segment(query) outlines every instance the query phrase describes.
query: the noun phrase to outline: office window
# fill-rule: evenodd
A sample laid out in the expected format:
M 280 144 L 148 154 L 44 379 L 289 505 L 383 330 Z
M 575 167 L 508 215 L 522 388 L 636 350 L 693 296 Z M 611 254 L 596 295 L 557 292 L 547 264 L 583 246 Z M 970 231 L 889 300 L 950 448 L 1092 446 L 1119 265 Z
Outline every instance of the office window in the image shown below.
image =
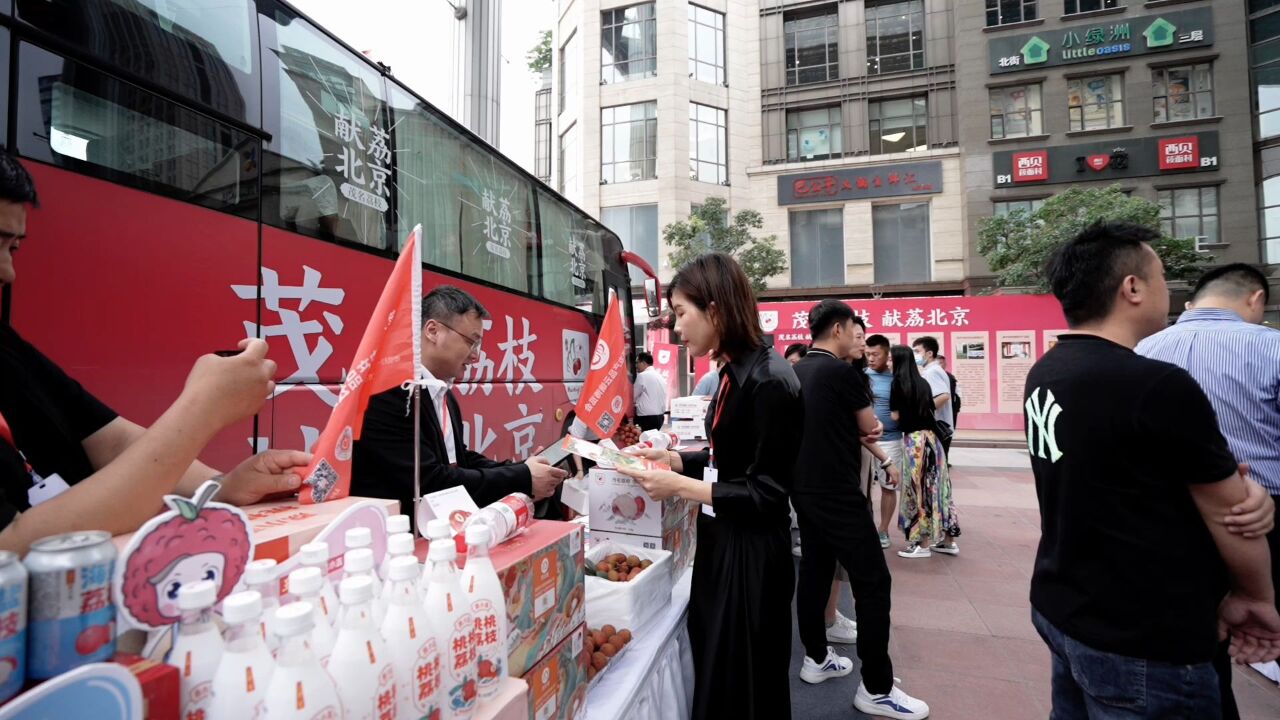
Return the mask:
M 558 112 L 563 113 L 566 108 L 567 97 L 577 103 L 581 98 L 581 87 L 582 72 L 580 52 L 582 47 L 575 30 L 570 37 L 560 49 L 560 81 L 558 91 Z
M 643 78 L 655 77 L 656 73 L 656 19 L 654 2 L 602 11 L 602 82 L 612 84 Z
M 805 211 L 793 211 L 789 213 L 791 283 L 792 287 L 827 287 L 845 285 L 844 239 L 841 208 Z
M 880 284 L 926 282 L 931 279 L 930 254 L 929 203 L 907 203 L 898 205 L 877 205 L 873 207 L 873 260 L 875 283 Z
M 787 112 L 788 161 L 823 159 L 842 156 L 842 144 L 841 108 L 837 106 L 807 110 L 792 110 Z
M 924 67 L 924 54 L 923 37 L 924 13 L 922 0 L 901 0 L 894 2 L 866 3 L 867 71 L 869 75 L 915 69 Z
M 993 215 L 999 217 L 1007 216 L 1016 211 L 1021 211 L 1029 215 L 1039 209 L 1044 203 L 1044 199 L 1029 199 L 1027 200 L 1018 200 L 996 201 L 993 204 Z
M 535 140 L 534 175 L 544 182 L 549 183 L 551 179 L 552 148 L 551 144 L 552 134 L 550 88 L 535 92 Z
M 1278 3 L 1260 3 L 1250 2 L 1250 11 L 1258 14 L 1250 19 L 1251 63 L 1255 109 L 1258 115 L 1258 137 L 1262 139 L 1280 135 L 1280 64 L 1280 14 L 1271 6 Z
M 995 88 L 989 89 L 991 138 L 996 139 L 1038 135 L 1042 133 L 1041 85 L 1037 83 L 1031 85 Z
M 727 167 L 727 142 L 726 111 L 721 109 L 690 102 L 689 110 L 690 178 L 701 182 L 724 184 L 728 182 Z
M 604 225 L 618 235 L 624 248 L 638 254 L 654 268 L 660 267 L 658 260 L 658 206 L 654 204 L 642 205 L 606 207 L 601 209 L 601 220 Z M 633 267 L 630 271 L 631 280 L 633 284 L 643 283 L 645 275 Z
M 1064 14 L 1071 14 L 1087 12 L 1118 7 L 1122 6 L 1119 0 L 1065 0 L 1064 5 Z
M 581 159 L 577 125 L 576 123 L 560 135 L 558 158 L 559 168 L 557 189 L 563 196 L 576 203 L 581 202 L 582 194 L 580 169 Z
M 871 147 L 870 154 L 879 154 L 925 150 L 927 146 L 927 104 L 925 96 L 869 102 L 869 122 Z
M 1115 74 L 1072 79 L 1068 80 L 1069 127 L 1073 131 L 1099 129 L 1123 126 L 1125 122 L 1123 103 L 1123 76 Z
M 1179 238 L 1195 238 L 1197 249 L 1206 244 L 1220 243 L 1219 220 L 1218 186 L 1195 188 L 1182 188 L 1170 190 L 1161 190 L 1157 192 L 1157 200 L 1160 210 L 1161 229 L 1167 236 Z
M 838 57 L 838 17 L 835 5 L 818 10 L 801 13 L 789 13 L 785 16 L 784 25 L 785 56 L 787 77 L 786 85 L 793 85 L 824 81 L 839 78 Z
M 1262 184 L 1261 201 L 1262 205 L 1260 222 L 1262 241 L 1262 263 L 1267 264 L 1275 264 L 1280 263 L 1280 174 L 1265 179 Z
M 617 183 L 643 180 L 656 178 L 656 101 L 602 108 L 602 183 Z
M 1153 122 L 1189 120 L 1214 116 L 1214 103 L 1212 81 L 1212 65 L 1202 64 L 1152 69 Z
M 689 76 L 699 81 L 716 84 L 724 84 L 726 80 L 725 69 L 725 14 L 695 5 L 689 4 L 688 9 L 689 60 Z
M 994 26 L 1015 23 L 1037 19 L 1037 0 L 986 0 L 986 26 Z

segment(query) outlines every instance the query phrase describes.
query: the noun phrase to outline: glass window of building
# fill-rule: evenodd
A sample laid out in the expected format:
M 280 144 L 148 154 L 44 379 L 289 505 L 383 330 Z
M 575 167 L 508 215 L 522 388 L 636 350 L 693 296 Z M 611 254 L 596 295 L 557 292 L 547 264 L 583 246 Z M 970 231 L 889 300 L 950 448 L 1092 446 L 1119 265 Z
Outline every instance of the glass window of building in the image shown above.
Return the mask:
M 1153 122 L 1192 120 L 1214 116 L 1214 105 L 1211 64 L 1204 64 L 1157 68 L 1152 69 Z
M 726 111 L 721 109 L 695 103 L 689 103 L 690 179 L 702 182 L 724 184 L 728 183 L 727 164 L 727 140 Z
M 927 107 L 926 96 L 869 102 L 869 121 L 871 148 L 871 154 L 918 151 L 927 149 Z
M 787 13 L 784 17 L 784 30 L 786 77 L 786 85 L 794 85 L 831 80 L 839 77 L 838 38 L 839 31 L 838 14 L 835 4 L 817 9 Z
M 618 236 L 624 248 L 637 254 L 655 268 L 659 268 L 658 257 L 659 238 L 658 221 L 658 206 L 654 204 L 608 207 L 601 208 L 601 222 Z M 630 272 L 632 284 L 641 284 L 646 276 L 633 267 Z
M 1088 12 L 1111 8 L 1122 7 L 1120 0 L 1065 0 L 1064 5 L 1064 14 L 1071 14 Z
M 1262 191 L 1260 200 L 1262 205 L 1260 219 L 1262 242 L 1262 263 L 1267 264 L 1275 264 L 1280 263 L 1280 174 L 1265 179 L 1262 185 Z
M 701 82 L 723 85 L 726 81 L 725 66 L 725 14 L 691 4 L 688 7 L 689 58 L 689 76 Z
M 924 67 L 924 49 L 923 40 L 924 10 L 922 0 L 899 0 L 891 2 L 868 2 L 866 6 L 867 59 L 867 71 L 870 75 L 915 69 Z
M 1195 238 L 1198 250 L 1202 245 L 1220 243 L 1219 220 L 1218 186 L 1208 186 L 1157 191 L 1157 200 L 1160 210 L 1161 229 L 1168 236 L 1178 238 Z
M 1020 211 L 1030 215 L 1044 205 L 1044 199 L 1038 198 L 1036 199 L 995 201 L 993 204 L 993 215 L 999 217 L 1007 216 L 1014 212 Z
M 558 99 L 558 112 L 563 113 L 566 108 L 566 98 L 572 98 L 576 101 L 581 99 L 581 83 L 582 75 L 580 42 L 575 29 L 560 50 L 560 57 Z
M 602 152 L 601 173 L 602 183 L 618 183 L 644 180 L 656 178 L 656 101 L 611 107 L 602 109 Z
M 602 228 L 593 221 L 571 210 L 566 204 L 540 189 L 537 193 L 543 252 L 542 264 L 543 294 L 548 299 L 589 311 L 604 307 L 605 285 L 603 281 Z
M 552 136 L 550 87 L 535 92 L 535 135 L 534 174 L 541 181 L 549 183 L 551 179 L 551 140 Z
M 1125 124 L 1123 97 L 1123 75 L 1111 74 L 1089 77 L 1068 79 L 1069 126 L 1071 131 L 1089 130 L 1120 127 Z
M 656 20 L 654 3 L 646 3 L 602 11 L 602 33 L 601 48 L 602 82 L 609 84 L 614 84 L 631 80 L 656 76 Z
M 877 205 L 873 207 L 873 261 L 875 283 L 880 284 L 928 282 L 931 278 L 929 203 L 907 203 L 898 205 Z
M 1258 139 L 1280 136 L 1280 2 L 1261 2 L 1255 0 L 1250 2 L 1251 19 L 1249 24 L 1250 30 L 1252 75 L 1254 86 L 1254 103 L 1258 117 Z
M 560 135 L 559 141 L 558 162 L 559 168 L 558 179 L 558 191 L 567 198 L 574 202 L 580 202 L 582 192 L 580 176 L 581 157 L 578 133 L 578 126 L 576 123 Z
M 1041 83 L 1027 85 L 993 88 L 989 89 L 991 138 L 996 139 L 1042 135 Z
M 841 109 L 839 105 L 807 110 L 788 110 L 787 118 L 788 161 L 824 159 L 842 156 L 842 138 Z
M 841 208 L 803 211 L 790 211 L 789 216 L 791 282 L 792 287 L 827 287 L 845 285 L 844 238 Z
M 1038 18 L 1037 10 L 1038 0 L 986 0 L 986 23 L 988 27 L 1034 20 Z

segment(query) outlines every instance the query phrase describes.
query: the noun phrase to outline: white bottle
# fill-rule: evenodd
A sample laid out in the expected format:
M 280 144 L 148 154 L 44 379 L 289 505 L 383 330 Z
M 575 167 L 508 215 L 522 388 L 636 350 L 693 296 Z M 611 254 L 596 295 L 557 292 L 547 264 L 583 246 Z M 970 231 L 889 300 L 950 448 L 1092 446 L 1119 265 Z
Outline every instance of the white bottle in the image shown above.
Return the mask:
M 339 607 L 334 583 L 329 580 L 329 571 L 330 552 L 328 544 L 324 542 L 314 542 L 303 545 L 300 549 L 300 559 L 302 567 L 315 567 L 319 569 L 324 580 L 318 600 L 322 612 L 328 624 L 332 626 L 336 623 Z
M 246 589 L 256 591 L 260 594 L 263 608 L 260 624 L 260 631 L 268 649 L 275 653 L 279 646 L 279 638 L 274 629 L 275 611 L 279 606 L 279 584 L 277 574 L 277 561 L 270 559 L 254 560 L 248 563 L 242 576 Z
M 410 516 L 403 514 L 388 516 L 386 523 L 387 533 L 388 537 L 401 533 L 411 533 L 411 527 Z
M 429 548 L 439 541 L 452 541 L 451 527 L 449 521 L 444 519 L 435 519 L 427 522 L 426 533 L 429 544 Z M 422 568 L 421 580 L 419 584 L 419 594 L 425 598 L 428 587 L 431 580 L 433 563 L 428 548 L 428 557 Z
M 180 682 L 180 713 L 182 717 L 200 717 L 208 715 L 212 697 L 212 683 L 223 653 L 223 639 L 214 621 L 213 607 L 217 600 L 217 588 L 212 581 L 202 580 L 181 587 L 178 592 L 178 603 L 181 614 L 173 645 L 166 659 L 166 663 L 177 668 Z
M 405 556 L 414 558 L 416 569 L 418 565 L 414 553 L 415 542 L 413 536 L 408 533 L 399 533 L 388 537 L 387 553 L 379 573 L 383 581 L 382 587 L 379 597 L 384 599 L 384 613 L 386 604 L 385 596 L 389 593 L 392 583 L 389 573 L 390 562 L 398 557 Z
M 348 578 L 366 576 L 370 578 L 373 584 L 373 605 L 372 609 L 375 627 L 379 627 L 385 611 L 385 605 L 380 605 L 379 600 L 381 585 L 374 571 L 374 562 L 372 550 L 368 548 L 359 548 L 352 550 L 348 550 L 344 556 L 344 581 Z
M 372 617 L 373 579 L 367 576 L 345 578 L 339 588 L 341 611 L 337 639 L 327 668 L 331 676 L 338 679 L 338 693 L 345 710 L 344 717 L 348 720 L 368 720 L 399 717 L 396 693 L 398 683 L 391 657 Z
M 393 584 L 387 596 L 388 606 L 387 614 L 381 626 L 381 632 L 401 684 L 397 688 L 401 718 L 432 718 L 444 715 L 444 705 L 440 694 L 442 663 L 437 637 L 429 617 L 416 590 L 420 567 L 413 556 L 402 556 L 394 559 L 387 572 Z
M 429 551 L 429 558 L 432 562 L 432 576 L 423 604 L 435 628 L 442 657 L 442 696 L 453 717 L 459 720 L 468 720 L 474 713 L 477 705 L 476 670 L 476 652 L 471 640 L 473 622 L 470 612 L 470 602 L 463 592 L 458 571 L 454 565 L 456 550 L 454 542 L 432 542 Z
M 276 664 L 261 635 L 262 599 L 257 591 L 245 591 L 228 596 L 223 603 L 223 618 L 227 625 L 224 651 L 213 680 L 213 696 L 208 717 L 212 719 L 255 720 L 264 717 L 266 693 Z
M 477 684 L 481 701 L 490 700 L 498 694 L 503 677 L 507 675 L 508 638 L 508 621 L 503 586 L 489 556 L 489 548 L 493 533 L 487 526 L 478 524 L 467 529 L 465 537 L 468 549 L 466 564 L 461 576 L 463 589 L 469 598 L 473 626 L 476 631 L 474 638 L 478 639 L 477 656 Z
M 348 551 L 363 548 L 367 548 L 372 549 L 372 533 L 370 529 L 366 527 L 349 528 L 344 535 L 345 549 Z
M 295 569 L 288 576 L 290 592 L 297 600 L 311 604 L 315 616 L 314 620 L 315 624 L 309 639 L 313 650 L 321 662 L 322 666 L 327 666 L 329 658 L 336 640 L 336 632 L 324 616 L 319 604 L 322 587 L 327 585 L 318 568 L 312 567 Z
M 267 717 L 271 720 L 312 720 L 316 718 L 342 718 L 342 708 L 335 682 L 322 666 L 310 646 L 308 639 L 314 627 L 314 609 L 307 602 L 295 602 L 276 610 L 274 626 L 280 635 L 281 644 L 276 667 L 267 690 L 266 699 Z

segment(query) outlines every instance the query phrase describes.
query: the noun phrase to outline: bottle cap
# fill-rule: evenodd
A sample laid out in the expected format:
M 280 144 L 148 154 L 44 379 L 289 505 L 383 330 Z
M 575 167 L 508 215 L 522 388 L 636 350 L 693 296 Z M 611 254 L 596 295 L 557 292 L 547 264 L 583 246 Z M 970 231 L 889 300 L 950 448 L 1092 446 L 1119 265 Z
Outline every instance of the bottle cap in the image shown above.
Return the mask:
M 211 580 L 201 580 L 194 583 L 184 585 L 178 589 L 178 601 L 179 609 L 185 611 L 192 611 L 211 607 L 217 602 L 217 588 Z
M 469 547 L 488 547 L 492 539 L 493 534 L 491 529 L 486 524 L 480 523 L 474 523 L 466 529 L 465 535 L 466 543 Z
M 372 570 L 374 565 L 372 549 L 366 548 L 358 548 L 347 551 L 344 556 L 344 572 L 348 574 L 364 572 Z
M 327 569 L 327 565 L 330 558 L 330 550 L 328 544 L 323 542 L 313 542 L 303 545 L 300 549 L 300 558 L 302 566 L 315 566 Z
M 457 552 L 455 543 L 447 539 L 440 541 L 435 541 L 430 543 L 428 553 L 428 558 L 431 562 L 450 561 L 456 560 Z
M 352 605 L 371 601 L 373 597 L 373 579 L 367 576 L 347 577 L 339 584 L 339 594 L 340 602 L 344 605 Z
M 261 595 L 258 591 L 248 590 L 233 594 L 224 600 L 222 613 L 224 621 L 228 624 L 237 624 L 254 620 L 260 617 L 263 609 Z
M 389 577 L 392 581 L 415 580 L 420 576 L 421 572 L 420 567 L 415 557 L 411 555 L 406 556 L 402 555 L 391 560 L 388 567 L 388 573 Z
M 243 574 L 243 578 L 246 585 L 262 585 L 276 580 L 277 576 L 276 568 L 277 566 L 277 561 L 272 559 L 263 559 L 261 560 L 255 560 L 248 563 Z
M 324 580 L 319 567 L 304 567 L 292 571 L 288 577 L 290 592 L 296 596 L 309 595 L 320 592 Z
M 288 604 L 278 609 L 275 615 L 276 621 L 274 629 L 275 633 L 282 637 L 291 637 L 301 635 L 309 632 L 314 628 L 313 607 L 311 603 L 299 601 Z
M 406 533 L 410 532 L 410 519 L 408 515 L 400 514 L 388 516 L 386 525 L 388 535 L 392 535 L 400 533 Z
M 413 536 L 406 532 L 393 535 L 388 538 L 388 549 L 387 551 L 390 556 L 412 555 L 414 551 L 415 543 Z
M 429 540 L 447 538 L 451 533 L 451 527 L 448 519 L 435 519 L 428 522 L 427 527 L 427 536 Z
M 348 550 L 358 548 L 369 547 L 372 543 L 372 534 L 370 529 L 365 527 L 347 529 L 344 537 L 345 541 L 345 545 Z

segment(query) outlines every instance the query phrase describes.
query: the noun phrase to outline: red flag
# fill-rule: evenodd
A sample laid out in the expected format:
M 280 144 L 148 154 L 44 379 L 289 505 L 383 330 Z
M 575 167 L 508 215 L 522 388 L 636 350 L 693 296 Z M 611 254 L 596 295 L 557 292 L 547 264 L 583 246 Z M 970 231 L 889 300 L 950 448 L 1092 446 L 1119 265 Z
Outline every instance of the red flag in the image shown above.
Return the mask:
M 329 419 L 313 449 L 314 457 L 304 476 L 306 485 L 300 493 L 300 502 L 308 504 L 340 499 L 349 495 L 351 480 L 351 461 L 354 441 L 360 437 L 364 414 L 371 396 L 420 377 L 421 355 L 420 345 L 422 284 L 420 250 L 421 226 L 416 226 L 408 237 L 367 326 Z
M 627 370 L 622 315 L 617 296 L 611 292 L 610 300 L 592 357 L 591 365 L 576 408 L 576 415 L 602 439 L 613 436 L 624 417 L 629 414 L 633 399 L 632 386 Z

